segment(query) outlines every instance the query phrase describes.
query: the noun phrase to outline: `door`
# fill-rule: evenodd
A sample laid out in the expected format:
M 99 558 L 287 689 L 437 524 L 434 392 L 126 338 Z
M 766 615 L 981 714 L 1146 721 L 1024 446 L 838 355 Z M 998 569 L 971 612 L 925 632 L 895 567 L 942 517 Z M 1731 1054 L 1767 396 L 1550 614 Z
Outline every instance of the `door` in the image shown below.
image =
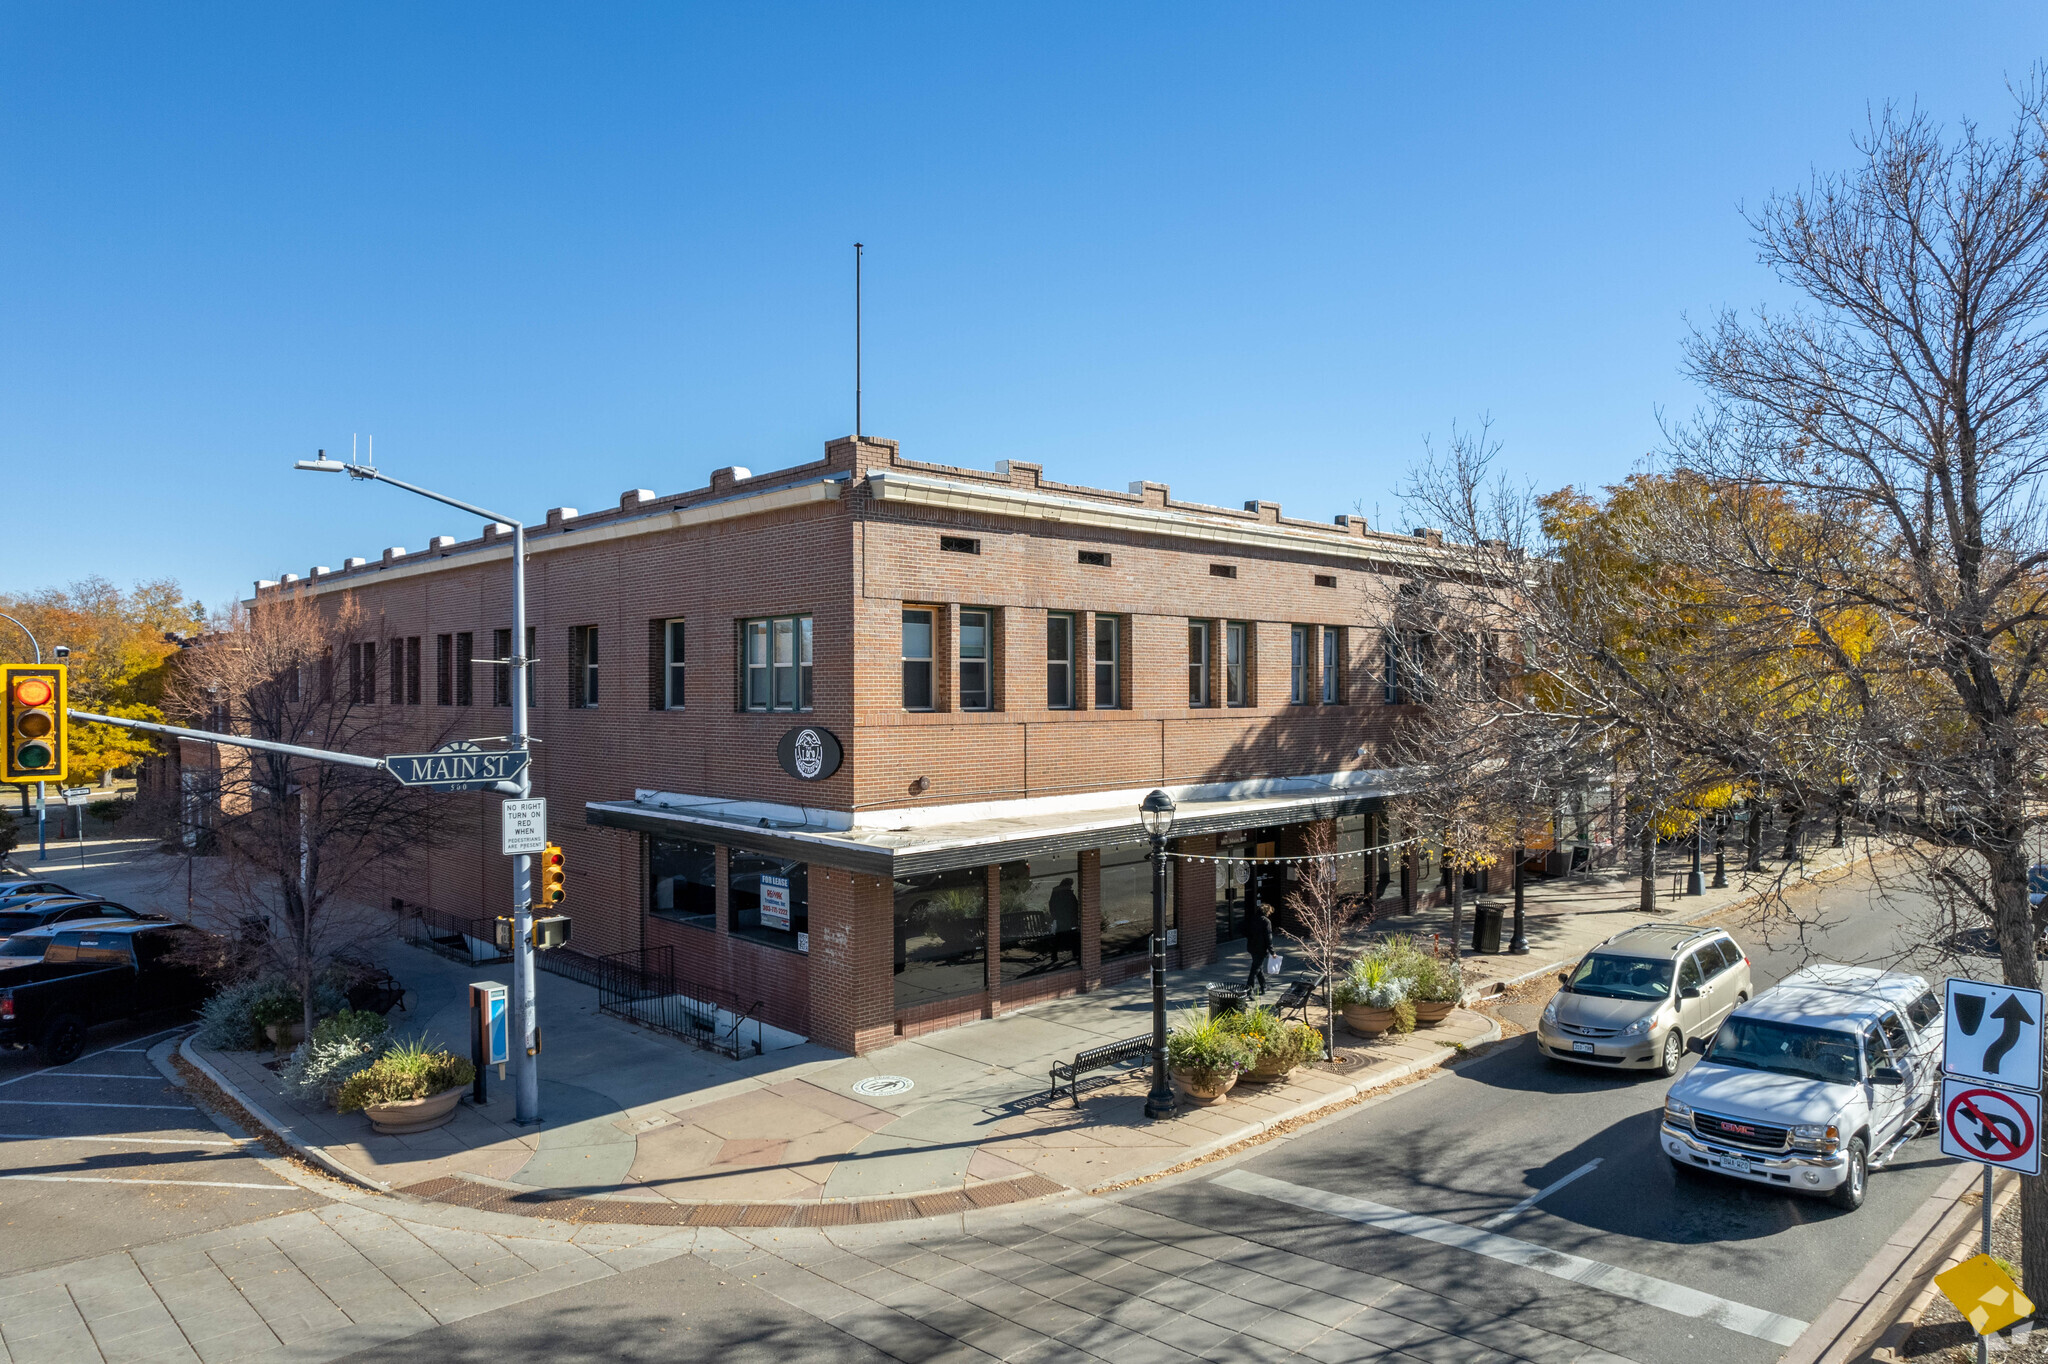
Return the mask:
M 1870 1110 L 1871 1146 L 1872 1154 L 1889 1142 L 1906 1120 L 1911 1110 L 1911 1084 L 1880 1084 L 1871 1078 L 1877 1068 L 1887 1066 L 1899 1067 L 1899 1058 L 1893 1055 L 1886 1041 L 1885 1031 L 1879 1023 L 1871 1023 L 1863 1032 L 1864 1082 Z
M 1676 985 L 1678 993 L 1677 1005 L 1682 1033 L 1688 1042 L 1711 1031 L 1714 1018 L 1713 1005 L 1699 951 L 1688 952 L 1681 964 Z M 1687 990 L 1697 991 L 1696 997 L 1686 998 Z M 1714 960 L 1718 965 L 1719 957 L 1716 952 Z
M 1735 1006 L 1740 987 L 1739 974 L 1730 968 L 1730 959 L 1724 950 L 1725 944 L 1718 940 L 1708 943 L 1697 952 L 1707 983 L 1703 994 L 1711 1009 L 1708 1027 L 1717 1028 Z
M 1917 1051 L 1907 1025 L 1898 1012 L 1888 1009 L 1880 1017 L 1878 1026 L 1893 1059 L 1892 1063 L 1904 1078 L 1905 1117 L 1909 1118 L 1918 1112 L 1931 1094 L 1935 1071 Z

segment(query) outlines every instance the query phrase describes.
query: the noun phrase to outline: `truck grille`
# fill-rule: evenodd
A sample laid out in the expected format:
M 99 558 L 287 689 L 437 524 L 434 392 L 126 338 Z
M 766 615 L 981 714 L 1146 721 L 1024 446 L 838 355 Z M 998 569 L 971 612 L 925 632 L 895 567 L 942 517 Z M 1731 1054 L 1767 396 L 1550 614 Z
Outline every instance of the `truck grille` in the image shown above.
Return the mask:
M 1755 1150 L 1777 1152 L 1789 1149 L 1789 1131 L 1786 1127 L 1721 1117 L 1703 1112 L 1696 1112 L 1693 1121 L 1695 1132 L 1701 1137 Z

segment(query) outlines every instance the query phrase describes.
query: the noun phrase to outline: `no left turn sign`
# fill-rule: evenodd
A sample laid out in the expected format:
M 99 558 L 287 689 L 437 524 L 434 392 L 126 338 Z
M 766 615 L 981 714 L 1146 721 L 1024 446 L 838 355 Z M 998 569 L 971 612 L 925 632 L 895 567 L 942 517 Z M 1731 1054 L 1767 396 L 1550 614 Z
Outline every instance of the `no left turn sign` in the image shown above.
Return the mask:
M 1948 1078 L 1943 1085 L 1941 1147 L 1944 1154 L 2030 1175 L 2040 1174 L 2040 1096 L 2026 1091 L 2008 1091 Z

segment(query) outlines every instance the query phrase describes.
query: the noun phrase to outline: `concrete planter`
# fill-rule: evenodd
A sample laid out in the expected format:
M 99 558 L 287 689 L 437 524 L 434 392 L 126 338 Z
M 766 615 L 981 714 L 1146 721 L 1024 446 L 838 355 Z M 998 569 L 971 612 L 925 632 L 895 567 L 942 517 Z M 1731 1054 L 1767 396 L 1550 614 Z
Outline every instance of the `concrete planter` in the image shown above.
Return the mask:
M 264 1034 L 276 1050 L 285 1051 L 294 1048 L 305 1040 L 305 1031 L 303 1021 L 286 1024 L 269 1024 L 264 1026 Z
M 1231 1069 L 1213 1070 L 1197 1070 L 1174 1067 L 1169 1072 L 1172 1081 L 1189 1103 L 1199 1106 L 1204 1106 L 1219 1103 L 1238 1081 L 1239 1072 Z
M 1392 1008 L 1379 1008 L 1357 1004 L 1340 1005 L 1340 1013 L 1347 1028 L 1360 1035 L 1371 1037 L 1385 1032 L 1393 1026 L 1394 1014 Z
M 1418 1026 L 1434 1026 L 1444 1021 L 1456 1006 L 1456 1001 L 1427 1001 L 1417 1000 L 1412 1002 Z
M 463 1083 L 422 1099 L 367 1106 L 362 1110 L 377 1133 L 388 1135 L 412 1134 L 437 1128 L 451 1120 L 457 1104 L 470 1085 Z
M 1300 1058 L 1289 1058 L 1260 1056 L 1252 1068 L 1242 1073 L 1239 1078 L 1246 1083 L 1273 1083 L 1285 1080 L 1300 1063 Z

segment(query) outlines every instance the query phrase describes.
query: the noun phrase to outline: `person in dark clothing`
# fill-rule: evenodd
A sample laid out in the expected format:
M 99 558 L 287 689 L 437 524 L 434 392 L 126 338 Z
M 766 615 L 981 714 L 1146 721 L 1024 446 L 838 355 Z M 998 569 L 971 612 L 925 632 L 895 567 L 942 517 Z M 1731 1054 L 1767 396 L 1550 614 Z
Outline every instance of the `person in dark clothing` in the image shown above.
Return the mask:
M 1246 945 L 1251 957 L 1251 965 L 1244 988 L 1248 995 L 1263 994 L 1267 984 L 1264 971 L 1266 959 L 1272 950 L 1274 932 L 1264 904 L 1254 903 L 1250 907 L 1245 928 Z
M 1080 901 L 1074 891 L 1071 877 L 1062 880 L 1049 897 L 1047 912 L 1052 931 L 1051 965 L 1057 965 L 1062 948 L 1070 952 L 1076 965 L 1080 964 L 1079 939 Z

